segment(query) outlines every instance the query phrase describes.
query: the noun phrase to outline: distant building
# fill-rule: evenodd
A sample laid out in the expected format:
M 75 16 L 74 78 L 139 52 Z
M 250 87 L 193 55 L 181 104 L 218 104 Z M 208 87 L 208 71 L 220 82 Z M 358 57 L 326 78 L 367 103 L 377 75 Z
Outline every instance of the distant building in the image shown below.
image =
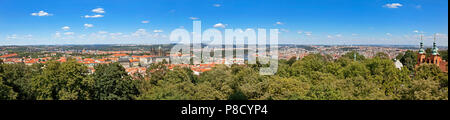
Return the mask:
M 151 64 L 152 62 L 152 61 L 151 57 L 144 57 L 139 59 L 140 61 L 141 66 L 147 66 Z
M 138 59 L 130 59 L 130 63 L 132 67 L 139 67 L 140 63 L 140 60 Z
M 166 56 L 162 56 L 158 57 L 155 57 L 151 58 L 154 60 L 151 60 L 155 63 L 163 62 L 165 59 L 166 62 L 170 62 L 170 57 Z
M 121 65 L 125 68 L 127 68 L 131 67 L 130 59 L 126 57 L 121 57 L 123 58 L 119 58 L 118 61 L 120 64 Z

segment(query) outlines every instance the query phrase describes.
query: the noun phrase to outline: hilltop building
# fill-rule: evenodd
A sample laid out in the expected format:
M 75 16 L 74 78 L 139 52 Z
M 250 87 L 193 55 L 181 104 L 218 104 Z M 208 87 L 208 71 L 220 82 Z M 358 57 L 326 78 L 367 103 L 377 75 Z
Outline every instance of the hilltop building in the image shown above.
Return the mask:
M 420 48 L 418 54 L 418 62 L 416 66 L 417 67 L 423 64 L 432 64 L 436 65 L 444 72 L 448 72 L 448 66 L 447 68 L 448 62 L 444 60 L 443 61 L 438 51 L 438 49 L 436 43 L 436 37 L 435 35 L 433 45 L 432 52 L 428 57 L 425 50 L 424 51 L 422 36 L 421 39 Z

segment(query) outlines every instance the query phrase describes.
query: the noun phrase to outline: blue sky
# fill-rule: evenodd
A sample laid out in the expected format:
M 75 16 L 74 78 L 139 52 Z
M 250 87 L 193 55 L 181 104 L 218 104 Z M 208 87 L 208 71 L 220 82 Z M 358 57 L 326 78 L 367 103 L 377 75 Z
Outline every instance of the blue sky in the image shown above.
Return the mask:
M 253 28 L 280 29 L 279 43 L 308 44 L 327 44 L 331 45 L 356 44 L 418 45 L 418 33 L 424 32 L 426 40 L 425 45 L 431 45 L 433 33 L 438 33 L 438 44 L 448 47 L 448 0 L 0 0 L 0 45 L 73 44 L 149 44 L 170 43 L 168 37 L 171 31 L 177 28 L 184 28 L 192 32 L 192 23 L 193 19 L 202 21 L 203 30 L 215 27 L 220 30 L 241 28 L 242 29 Z

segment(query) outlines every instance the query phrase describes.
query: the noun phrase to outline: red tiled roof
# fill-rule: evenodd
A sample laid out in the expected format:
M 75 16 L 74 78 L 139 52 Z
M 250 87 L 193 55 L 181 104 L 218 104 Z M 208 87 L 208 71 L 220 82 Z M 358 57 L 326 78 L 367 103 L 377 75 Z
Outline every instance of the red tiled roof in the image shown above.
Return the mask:
M 129 56 L 126 54 L 115 54 L 111 56 L 115 57 L 118 57 Z
M 5 58 L 17 56 L 17 54 L 15 53 L 11 54 L 9 54 L 0 56 L 0 58 Z

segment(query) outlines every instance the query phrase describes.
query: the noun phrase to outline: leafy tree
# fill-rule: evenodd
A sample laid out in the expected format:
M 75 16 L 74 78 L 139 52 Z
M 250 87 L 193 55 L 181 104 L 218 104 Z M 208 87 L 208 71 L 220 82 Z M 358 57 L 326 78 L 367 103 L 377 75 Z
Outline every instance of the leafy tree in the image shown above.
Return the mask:
M 40 72 L 33 72 L 35 71 L 39 71 L 39 70 L 33 66 L 27 66 L 23 64 L 2 64 L 1 67 L 2 69 L 0 73 L 1 74 L 3 79 L 4 79 L 4 84 L 11 87 L 17 93 L 18 93 L 17 99 L 27 100 L 31 100 L 34 99 L 34 95 L 31 90 L 31 77 L 38 74 Z
M 440 69 L 439 67 L 433 64 L 424 64 L 420 65 L 416 70 L 415 77 L 415 79 L 419 80 L 417 79 L 424 79 L 426 80 L 431 79 L 437 81 L 441 80 L 440 79 L 439 76 L 443 76 L 441 75 L 444 74 Z
M 41 100 L 85 100 L 89 99 L 89 89 L 91 85 L 92 81 L 87 77 L 88 73 L 87 67 L 79 63 L 74 60 L 69 60 L 65 63 L 61 63 L 54 61 L 48 62 L 43 69 L 42 74 L 33 77 L 32 84 L 32 90 L 37 94 L 36 99 Z
M 448 60 L 448 50 L 443 50 L 445 51 L 439 51 L 439 53 L 443 60 L 449 61 Z
M 13 91 L 12 87 L 5 85 L 4 85 L 2 80 L 1 79 L 0 77 L 0 100 L 15 100 L 17 96 L 17 93 Z
M 397 57 L 398 60 L 411 71 L 414 71 L 415 67 L 416 63 L 417 65 L 417 60 L 418 58 L 416 53 L 410 50 L 406 51 L 401 57 L 400 55 L 398 56 Z
M 287 62 L 288 65 L 290 66 L 297 61 L 297 57 L 291 57 Z
M 280 60 L 278 71 L 274 76 L 259 76 L 259 68 L 266 66 L 261 64 L 251 65 L 241 65 L 233 64 L 232 66 L 218 65 L 209 71 L 196 75 L 188 68 L 175 67 L 170 71 L 165 63 L 151 64 L 144 77 L 132 77 L 126 73 L 124 68 L 117 63 L 109 64 L 103 64 L 95 66 L 96 72 L 92 74 L 88 72 L 87 67 L 70 59 L 64 63 L 52 61 L 45 64 L 38 64 L 31 66 L 20 64 L 8 65 L 4 64 L 0 65 L 0 100 L 24 99 L 53 100 L 130 100 L 134 99 L 145 100 L 448 100 L 448 74 L 441 71 L 435 64 L 425 64 L 415 68 L 416 60 L 416 53 L 408 51 L 395 57 L 406 66 L 401 70 L 396 68 L 393 61 L 389 60 L 387 54 L 379 53 L 373 58 L 367 59 L 353 51 L 334 61 L 329 55 L 313 54 L 307 56 L 300 60 Z M 353 54 L 357 54 L 357 61 L 353 60 Z
M 291 71 L 290 67 L 291 68 L 288 64 L 282 64 L 284 63 L 280 64 L 279 63 L 278 70 L 276 73 L 277 76 L 284 77 L 290 77 L 291 75 Z
M 431 64 L 424 64 L 420 66 L 419 66 L 416 71 L 414 80 L 412 82 L 410 87 L 407 92 L 405 96 L 405 99 L 414 100 L 448 100 L 448 74 L 441 72 L 437 65 Z
M 307 83 L 297 80 L 293 78 L 287 78 L 273 77 L 272 79 L 268 80 L 267 79 L 268 84 L 265 92 L 261 99 L 272 100 L 303 100 L 308 99 L 306 95 L 310 89 L 310 85 Z
M 347 91 L 344 91 L 344 87 L 342 87 L 346 84 L 345 81 L 337 79 L 335 75 L 324 73 L 317 73 L 315 77 L 311 79 L 307 79 L 307 81 L 310 81 L 310 89 L 306 95 L 308 96 L 307 100 L 342 100 L 349 99 L 350 93 L 349 95 Z
M 139 93 L 136 83 L 127 73 L 123 67 L 118 63 L 115 63 L 111 64 L 101 64 L 94 67 L 96 71 L 93 75 L 93 88 L 91 91 L 91 98 L 95 100 L 128 100 L 135 99 L 133 98 L 140 94 Z
M 156 84 L 149 89 L 141 94 L 138 99 L 164 100 L 192 100 L 194 99 L 196 89 L 195 88 L 195 84 L 191 82 L 196 80 L 192 80 L 192 71 L 188 69 L 176 67 L 173 71 L 169 71 L 164 75 L 163 80 L 158 80 Z
M 231 87 L 236 91 L 234 92 L 240 92 L 244 95 L 245 95 L 247 99 L 257 99 L 261 97 L 264 93 L 263 93 L 262 89 L 264 89 L 264 82 L 262 82 L 266 79 L 262 76 L 260 76 L 258 72 L 253 70 L 254 69 L 246 68 L 242 68 L 238 73 L 234 75 L 234 81 Z
M 322 55 L 318 54 L 310 54 L 312 55 L 305 56 L 302 60 L 295 62 L 292 66 L 292 74 L 295 75 L 304 75 L 308 76 L 312 74 L 313 72 L 317 72 L 322 71 L 324 67 L 328 62 Z
M 418 80 L 414 80 L 412 83 L 412 85 L 408 92 L 409 92 L 408 96 L 406 96 L 407 99 L 412 100 L 448 100 L 448 88 L 439 89 L 439 82 L 429 79 L 428 80 L 424 79 L 420 79 Z
M 380 84 L 378 84 L 372 80 L 368 80 L 362 77 L 352 77 L 354 78 L 345 79 L 346 84 L 344 85 L 343 90 L 349 94 L 350 94 L 348 99 L 355 100 L 383 100 L 390 99 L 387 95 L 386 97 L 384 90 L 381 89 L 382 85 Z
M 376 52 L 375 58 L 384 59 L 389 59 L 389 55 L 383 52 L 378 52 L 377 54 Z
M 236 86 L 232 86 L 235 84 L 234 81 L 232 73 L 232 70 L 226 66 L 222 65 L 220 65 L 216 67 L 211 71 L 208 71 L 204 73 L 202 73 L 200 77 L 197 79 L 199 79 L 199 83 L 204 85 L 208 84 L 216 91 L 218 91 L 217 95 L 215 99 L 225 100 L 226 99 L 234 92 L 233 89 Z
M 229 95 L 230 97 L 229 93 L 224 92 L 217 89 L 212 86 L 216 86 L 209 82 L 204 82 L 197 84 L 195 87 L 195 92 L 194 99 L 197 100 L 226 100 Z
M 355 51 L 349 52 L 341 56 L 344 58 L 347 58 L 353 60 L 354 60 L 356 54 L 356 60 L 359 61 L 365 60 L 365 57 L 364 56 L 359 54 L 358 52 Z
M 339 71 L 337 72 L 342 73 L 337 77 L 345 78 L 358 77 L 362 77 L 366 78 L 369 76 L 367 76 L 370 72 L 370 70 L 363 64 L 359 62 L 352 62 L 352 63 L 345 67 Z
M 404 54 L 405 53 L 400 53 L 394 58 L 397 60 L 401 60 L 403 58 Z
M 151 84 L 156 85 L 158 81 L 163 80 L 165 75 L 166 74 L 168 70 L 167 66 L 166 66 L 162 63 L 155 63 L 157 64 L 152 63 L 147 69 L 146 73 L 148 76 L 149 80 Z

